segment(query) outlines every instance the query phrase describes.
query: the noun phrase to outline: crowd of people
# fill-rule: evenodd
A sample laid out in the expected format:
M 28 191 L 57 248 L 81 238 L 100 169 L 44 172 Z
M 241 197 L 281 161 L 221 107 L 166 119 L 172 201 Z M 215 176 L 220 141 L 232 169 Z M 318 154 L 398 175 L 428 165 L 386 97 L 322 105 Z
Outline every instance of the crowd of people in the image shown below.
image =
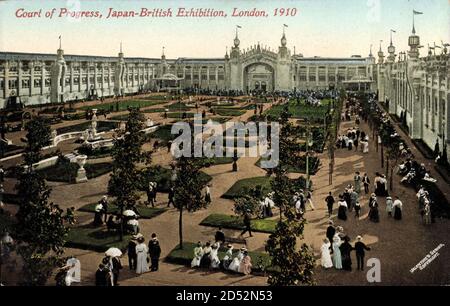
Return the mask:
M 156 234 L 153 233 L 147 247 L 144 236 L 140 234 L 133 235 L 128 244 L 127 251 L 129 269 L 136 272 L 136 274 L 142 274 L 151 271 L 151 272 L 158 271 L 159 267 L 159 261 L 161 253 L 161 249 L 159 241 Z M 96 286 L 118 286 L 120 272 L 123 268 L 121 261 L 122 253 L 116 250 L 116 253 L 110 253 L 107 251 L 96 272 L 95 277 Z
M 342 226 L 335 227 L 333 221 L 329 220 L 326 232 L 326 238 L 324 238 L 321 248 L 321 266 L 326 269 L 334 268 L 338 270 L 352 271 L 352 263 L 351 252 L 355 251 L 357 262 L 357 270 L 364 271 L 364 263 L 365 251 L 372 250 L 363 241 L 362 235 L 358 235 L 356 238 L 357 242 L 352 246 L 350 242 L 350 237 L 344 233 L 344 230 Z
M 194 249 L 194 257 L 191 262 L 191 267 L 196 268 L 198 267 L 208 269 L 221 269 L 225 271 L 230 271 L 247 275 L 251 273 L 252 265 L 252 261 L 247 249 L 243 247 L 235 253 L 233 245 L 229 244 L 226 247 L 226 251 L 222 258 L 219 253 L 222 241 L 217 241 L 212 244 L 208 241 L 204 245 L 199 241 Z
M 138 234 L 140 230 L 139 223 L 139 212 L 135 206 L 127 207 L 123 210 L 123 216 L 115 215 L 108 209 L 109 205 L 108 199 L 107 195 L 104 195 L 95 207 L 94 211 L 94 215 L 93 226 L 97 227 L 106 224 L 108 231 L 116 231 L 123 230 L 125 233 Z

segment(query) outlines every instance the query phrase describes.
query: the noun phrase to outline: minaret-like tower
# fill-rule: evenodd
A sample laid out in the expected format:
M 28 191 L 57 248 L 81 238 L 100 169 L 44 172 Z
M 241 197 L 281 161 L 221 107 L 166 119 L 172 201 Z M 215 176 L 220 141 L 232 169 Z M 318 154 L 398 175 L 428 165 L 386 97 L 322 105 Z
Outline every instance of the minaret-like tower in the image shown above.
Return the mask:
M 388 52 L 389 54 L 387 58 L 388 62 L 392 63 L 395 62 L 396 54 L 395 55 L 395 50 L 396 50 L 394 45 L 393 44 L 392 37 L 392 33 L 393 31 L 391 30 L 390 44 L 388 48 Z
M 410 59 L 418 59 L 420 54 L 419 55 L 420 38 L 416 33 L 414 21 L 414 19 L 413 18 L 413 23 L 412 34 L 410 37 L 409 35 L 408 44 L 410 48 L 409 52 L 408 52 Z
M 283 29 L 283 33 L 282 37 L 280 41 L 281 42 L 281 46 L 279 48 L 279 56 L 284 59 L 288 57 L 288 50 L 286 46 L 287 44 L 287 40 L 285 35 L 284 28 Z
M 383 41 L 380 41 L 380 47 L 378 53 L 378 64 L 383 64 L 384 62 L 384 58 L 385 58 L 384 54 L 382 50 L 381 43 Z
M 226 47 L 226 49 L 225 60 L 228 61 L 229 59 L 228 51 L 228 47 Z
M 240 55 L 240 48 L 239 50 L 240 41 L 238 37 L 238 30 L 236 27 L 236 32 L 235 36 L 234 41 L 233 40 L 234 45 L 231 49 L 230 56 L 230 58 L 235 59 L 233 58 L 238 58 Z
M 59 36 L 59 48 L 57 51 L 57 59 L 53 64 L 51 68 L 51 95 L 50 95 L 52 103 L 64 103 L 65 81 L 65 77 L 67 72 L 67 68 L 66 63 L 64 57 L 64 51 L 61 44 L 61 36 Z

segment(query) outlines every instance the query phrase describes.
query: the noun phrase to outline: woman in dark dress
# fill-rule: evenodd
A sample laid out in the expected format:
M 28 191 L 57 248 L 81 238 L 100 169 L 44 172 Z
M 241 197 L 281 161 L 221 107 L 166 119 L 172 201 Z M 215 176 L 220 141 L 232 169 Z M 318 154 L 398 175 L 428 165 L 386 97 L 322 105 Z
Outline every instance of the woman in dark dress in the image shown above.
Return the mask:
M 369 220 L 373 222 L 378 223 L 379 221 L 379 217 L 378 204 L 376 200 L 377 199 L 373 199 L 371 204 L 368 206 L 370 206 L 369 215 Z
M 341 195 L 338 204 L 338 219 L 346 221 L 347 219 L 347 215 L 346 215 L 348 207 L 348 205 L 344 199 L 343 199 Z
M 354 251 L 354 249 L 350 243 L 349 244 L 350 238 L 347 236 L 344 237 L 344 242 L 341 244 L 340 249 L 342 261 L 342 266 L 343 270 L 350 271 L 352 270 L 352 262 L 350 254 L 353 249 Z
M 200 261 L 200 267 L 205 268 L 209 268 L 211 265 L 211 259 L 210 255 L 212 250 L 210 242 L 207 242 L 203 250 L 204 253 Z

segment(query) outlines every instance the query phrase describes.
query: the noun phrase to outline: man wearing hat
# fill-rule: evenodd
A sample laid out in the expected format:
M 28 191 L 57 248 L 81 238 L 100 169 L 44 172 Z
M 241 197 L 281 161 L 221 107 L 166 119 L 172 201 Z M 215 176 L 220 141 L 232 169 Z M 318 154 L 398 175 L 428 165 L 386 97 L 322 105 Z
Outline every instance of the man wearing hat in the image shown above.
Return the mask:
M 150 258 L 151 260 L 151 271 L 157 271 L 159 268 L 159 260 L 161 252 L 161 248 L 159 242 L 155 233 L 154 232 L 151 236 L 152 238 L 149 242 L 149 246 L 148 246 Z
M 358 235 L 356 239 L 357 239 L 357 242 L 355 244 L 355 250 L 357 262 L 357 270 L 359 270 L 363 271 L 364 269 L 364 262 L 365 250 L 369 251 L 371 248 L 366 246 L 362 241 L 362 236 Z

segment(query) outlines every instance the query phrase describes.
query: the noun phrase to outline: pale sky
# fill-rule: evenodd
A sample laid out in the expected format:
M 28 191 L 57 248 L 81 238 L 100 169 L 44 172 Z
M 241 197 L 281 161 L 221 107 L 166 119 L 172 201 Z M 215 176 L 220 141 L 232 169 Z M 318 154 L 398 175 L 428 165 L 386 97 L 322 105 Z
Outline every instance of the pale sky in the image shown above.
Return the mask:
M 412 9 L 424 13 L 416 17 L 416 29 L 423 45 L 450 41 L 450 0 L 280 0 L 276 1 L 262 0 L 206 0 L 162 1 L 158 0 L 100 1 L 57 0 L 39 1 L 0 0 L 0 51 L 55 53 L 59 45 L 58 36 L 62 35 L 62 45 L 66 54 L 78 54 L 116 56 L 122 40 L 125 57 L 160 57 L 163 45 L 167 58 L 188 57 L 224 57 L 225 48 L 232 45 L 235 33 L 236 25 L 240 25 L 239 36 L 242 48 L 246 48 L 259 42 L 273 49 L 278 48 L 282 34 L 283 24 L 289 25 L 286 29 L 287 45 L 292 51 L 295 45 L 297 53 L 301 53 L 305 56 L 348 56 L 356 54 L 367 56 L 372 43 L 374 55 L 378 51 L 379 41 L 383 40 L 382 46 L 385 53 L 389 42 L 390 29 L 396 30 L 393 40 L 398 52 L 408 50 L 407 41 L 412 29 Z M 206 18 L 188 18 L 174 17 L 160 18 L 142 17 L 114 19 L 106 19 L 109 9 L 139 11 L 143 8 L 171 8 L 175 14 L 179 7 L 191 8 L 211 8 L 217 10 L 224 10 L 228 17 Z M 102 18 L 90 18 L 76 19 L 64 17 L 44 18 L 45 13 L 55 7 L 57 12 L 64 7 L 70 10 L 88 11 L 97 10 L 102 14 Z M 231 17 L 233 8 L 265 10 L 269 17 Z M 42 10 L 40 18 L 16 18 L 15 13 L 20 8 L 30 11 Z M 275 8 L 297 8 L 297 15 L 284 17 L 273 16 Z M 422 55 L 426 54 L 426 48 L 421 50 Z

